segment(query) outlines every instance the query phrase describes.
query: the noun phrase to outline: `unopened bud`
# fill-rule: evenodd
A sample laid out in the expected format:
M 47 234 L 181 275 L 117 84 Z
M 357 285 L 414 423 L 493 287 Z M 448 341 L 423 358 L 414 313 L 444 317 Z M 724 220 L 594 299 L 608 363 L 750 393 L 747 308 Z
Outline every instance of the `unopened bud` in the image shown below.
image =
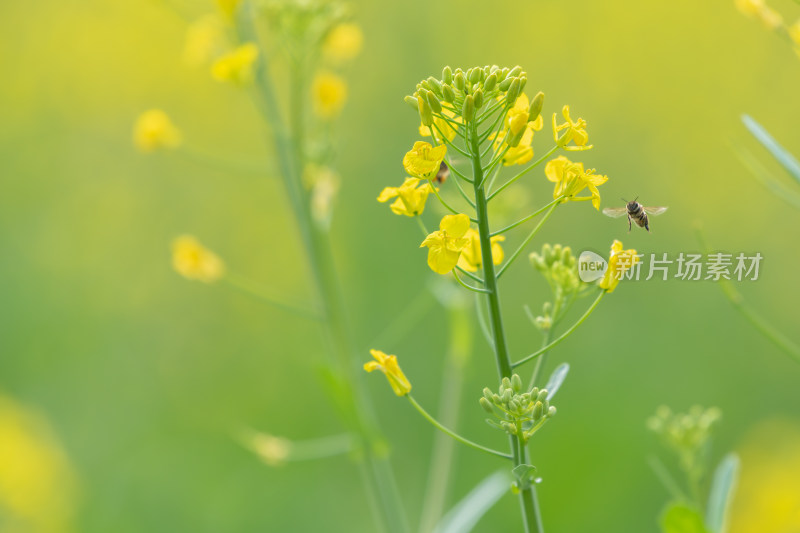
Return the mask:
M 449 84 L 452 83 L 453 77 L 453 73 L 451 67 L 447 66 L 446 65 L 443 69 L 442 74 L 442 80 L 445 84 Z
M 506 389 L 503 394 L 502 397 L 503 403 L 507 403 L 510 402 L 513 397 L 513 393 L 511 389 Z
M 483 390 L 483 395 L 487 400 L 488 401 L 493 402 L 493 394 L 491 390 L 487 387 L 486 386 Z
M 519 95 L 520 89 L 520 82 L 519 78 L 514 78 L 509 86 L 508 91 L 506 97 L 506 104 L 510 106 L 514 105 Z
M 519 375 L 517 374 L 513 374 L 511 380 L 512 387 L 515 392 L 520 392 L 522 388 L 522 381 Z
M 522 67 L 518 65 L 517 64 L 509 73 L 509 77 L 518 77 L 522 72 Z
M 550 406 L 548 410 L 547 415 L 549 417 L 554 417 L 557 411 L 555 406 Z
M 424 126 L 431 126 L 433 122 L 432 110 L 430 106 L 427 101 L 427 98 L 420 95 L 418 98 L 418 110 L 420 115 L 421 121 Z
M 408 95 L 404 97 L 404 101 L 415 110 L 418 110 L 418 104 L 417 97 L 409 95 Z
M 437 95 L 441 95 L 442 86 L 439 80 L 438 80 L 431 76 L 431 77 L 427 78 L 427 81 L 430 87 L 431 91 L 432 91 Z
M 542 109 L 543 109 L 544 93 L 540 91 L 535 96 L 531 102 L 529 109 L 529 121 L 535 121 L 541 113 Z
M 520 80 L 520 93 L 522 93 L 527 82 L 527 77 L 523 75 L 519 78 Z
M 436 96 L 433 92 L 430 91 L 426 93 L 426 98 L 433 112 L 437 113 L 441 113 L 442 107 L 439 101 Z
M 466 86 L 464 74 L 461 72 L 457 72 L 454 77 L 453 82 L 455 86 L 459 91 L 464 92 Z
M 476 109 L 480 109 L 483 105 L 484 101 L 484 94 L 482 90 L 481 89 L 477 89 L 474 93 L 474 101 L 475 107 Z
M 502 91 L 507 91 L 511 85 L 515 78 L 506 78 L 498 84 L 498 88 Z
M 484 83 L 484 91 L 489 92 L 493 90 L 497 84 L 498 81 L 496 73 L 493 73 L 487 77 Z
M 462 111 L 462 116 L 466 122 L 470 122 L 473 120 L 475 111 L 474 103 L 472 95 L 467 95 L 464 100 Z
M 510 411 L 515 412 L 519 411 L 520 406 L 518 402 L 517 401 L 512 399 L 509 403 L 508 407 Z
M 492 414 L 494 413 L 493 407 L 491 402 L 486 399 L 485 397 L 480 397 L 479 402 L 481 406 L 487 413 Z
M 502 386 L 505 388 L 510 388 L 512 387 L 511 382 L 511 380 L 507 377 L 503 377 L 501 381 Z
M 453 103 L 455 99 L 455 93 L 452 86 L 448 84 L 444 84 L 442 88 L 442 95 L 444 100 L 449 103 Z
M 541 418 L 543 413 L 543 404 L 540 402 L 536 402 L 536 403 L 533 410 L 532 416 L 534 420 L 537 420 Z
M 548 395 L 548 391 L 545 389 L 541 389 L 538 394 L 537 399 L 540 401 L 545 401 Z
M 474 85 L 480 82 L 482 73 L 482 69 L 477 68 L 473 68 L 468 71 L 468 78 L 470 83 Z

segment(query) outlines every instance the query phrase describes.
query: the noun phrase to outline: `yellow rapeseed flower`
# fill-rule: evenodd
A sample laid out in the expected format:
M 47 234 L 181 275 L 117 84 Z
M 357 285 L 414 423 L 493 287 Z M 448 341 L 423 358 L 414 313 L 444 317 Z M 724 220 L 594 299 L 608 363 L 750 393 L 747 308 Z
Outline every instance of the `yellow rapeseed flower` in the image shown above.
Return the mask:
M 343 23 L 334 27 L 328 34 L 322 44 L 322 52 L 325 58 L 333 62 L 341 63 L 352 59 L 360 53 L 363 43 L 363 34 L 360 27 L 354 23 Z
M 207 64 L 222 47 L 224 43 L 224 31 L 220 20 L 217 15 L 206 15 L 193 23 L 187 28 L 183 54 L 184 62 L 190 66 L 195 67 Z
M 457 265 L 467 271 L 474 272 L 478 270 L 482 263 L 482 259 L 479 232 L 470 227 L 464 237 L 469 240 L 468 245 L 463 249 L 459 258 Z M 501 235 L 497 235 L 490 238 L 492 256 L 492 260 L 495 265 L 499 265 L 504 260 L 504 252 L 500 244 L 501 242 L 505 241 L 505 236 Z
M 375 360 L 366 363 L 362 366 L 367 372 L 371 372 L 375 370 L 379 370 L 384 373 L 396 396 L 404 396 L 408 394 L 412 387 L 410 383 L 400 368 L 395 355 L 388 355 L 379 350 L 371 349 L 370 352 Z
M 221 82 L 230 82 L 241 85 L 247 84 L 252 82 L 254 74 L 254 67 L 259 55 L 259 50 L 255 43 L 244 43 L 233 50 L 216 60 L 212 66 L 211 71 L 213 78 Z
M 458 125 L 457 127 L 447 120 L 434 116 L 433 121 L 434 126 L 432 131 L 436 134 L 435 138 L 440 144 L 444 142 L 440 133 L 443 133 L 447 141 L 451 141 L 456 137 Z M 454 122 L 461 124 L 463 119 L 459 116 L 455 116 L 454 112 L 448 109 L 443 109 L 442 114 Z M 420 136 L 426 137 L 431 136 L 432 132 L 430 127 L 420 124 L 419 129 Z
M 606 272 L 600 282 L 599 287 L 606 290 L 609 293 L 613 292 L 621 279 L 624 272 L 633 267 L 640 259 L 635 249 L 623 250 L 623 245 L 621 241 L 615 240 L 612 244 Z
M 429 183 L 425 181 L 421 186 L 417 186 L 422 182 L 419 178 L 408 177 L 400 187 L 388 187 L 384 188 L 377 199 L 379 202 L 384 203 L 391 199 L 396 198 L 396 200 L 390 205 L 391 209 L 395 214 L 414 217 L 423 213 L 427 198 L 432 189 Z
M 507 142 L 513 144 L 518 143 L 514 146 L 510 146 L 503 156 L 502 160 L 503 166 L 521 165 L 530 161 L 534 155 L 532 144 L 535 132 L 543 129 L 543 120 L 540 114 L 534 121 L 529 121 L 529 111 L 530 103 L 528 97 L 523 93 L 517 99 L 514 106 L 509 110 L 504 118 L 503 127 L 497 135 L 489 138 L 494 139 L 494 150 L 499 151 L 503 143 Z
M 176 148 L 182 143 L 182 136 L 180 131 L 172 122 L 168 115 L 163 111 L 159 109 L 151 109 L 141 114 L 136 120 L 133 131 L 133 140 L 135 145 L 142 151 L 147 152 L 151 152 L 161 148 Z
M 585 170 L 582 163 L 574 163 L 564 156 L 559 156 L 548 162 L 545 167 L 545 173 L 548 180 L 556 184 L 553 195 L 554 199 L 565 194 L 569 200 L 578 201 L 591 199 L 593 206 L 599 210 L 601 198 L 597 187 L 607 182 L 607 176 L 594 174 L 595 169 Z M 577 197 L 576 195 L 588 187 L 591 193 L 591 197 Z
M 445 145 L 434 147 L 429 143 L 422 141 L 416 141 L 409 152 L 406 153 L 403 159 L 403 165 L 405 169 L 411 176 L 426 180 L 433 179 L 439 171 L 443 160 L 447 150 Z
M 68 458 L 52 433 L 47 420 L 7 397 L 0 395 L 0 514 L 3 531 L 61 533 L 73 530 L 71 524 L 75 511 L 77 484 L 75 474 Z
M 557 114 L 554 112 L 552 120 L 554 139 L 558 145 L 567 150 L 586 150 L 593 147 L 586 144 L 588 141 L 588 134 L 586 130 L 587 122 L 581 118 L 574 122 L 570 117 L 569 105 L 565 105 L 562 110 L 562 114 L 566 121 L 565 123 L 557 124 Z M 560 137 L 559 134 L 562 130 L 566 130 Z M 574 145 L 569 145 L 570 140 L 574 142 Z
M 466 214 L 445 215 L 440 222 L 440 229 L 428 235 L 419 247 L 429 247 L 427 262 L 430 268 L 438 274 L 447 274 L 456 266 L 462 251 L 471 242 L 465 236 L 469 228 L 470 220 Z
M 783 18 L 778 12 L 766 5 L 765 0 L 736 0 L 735 4 L 739 11 L 747 16 L 760 21 L 767 29 L 774 30 L 783 26 Z
M 216 254 L 206 248 L 192 236 L 184 235 L 175 239 L 172 244 L 173 257 L 172 261 L 174 269 L 181 275 L 190 280 L 196 280 L 208 283 L 219 280 L 225 273 L 224 263 Z
M 321 72 L 317 74 L 312 83 L 312 94 L 314 105 L 314 109 L 317 115 L 325 119 L 330 119 L 336 117 L 342 109 L 346 101 L 348 92 L 346 82 L 340 77 L 329 72 Z

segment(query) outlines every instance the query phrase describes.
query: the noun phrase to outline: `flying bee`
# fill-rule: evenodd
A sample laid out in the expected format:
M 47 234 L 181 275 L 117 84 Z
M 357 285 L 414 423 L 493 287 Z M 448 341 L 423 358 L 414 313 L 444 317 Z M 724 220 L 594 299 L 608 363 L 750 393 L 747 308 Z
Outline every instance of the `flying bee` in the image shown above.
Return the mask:
M 616 208 L 604 208 L 603 213 L 608 216 L 615 218 L 625 215 L 627 215 L 629 223 L 629 233 L 631 230 L 633 221 L 640 227 L 644 227 L 649 233 L 649 222 L 648 215 L 655 216 L 662 214 L 667 210 L 667 207 L 646 207 L 637 202 L 639 196 L 631 202 L 621 199 L 626 203 L 626 207 Z
M 433 180 L 436 184 L 440 186 L 446 181 L 450 174 L 450 170 L 446 163 L 442 161 L 439 169 L 436 175 Z

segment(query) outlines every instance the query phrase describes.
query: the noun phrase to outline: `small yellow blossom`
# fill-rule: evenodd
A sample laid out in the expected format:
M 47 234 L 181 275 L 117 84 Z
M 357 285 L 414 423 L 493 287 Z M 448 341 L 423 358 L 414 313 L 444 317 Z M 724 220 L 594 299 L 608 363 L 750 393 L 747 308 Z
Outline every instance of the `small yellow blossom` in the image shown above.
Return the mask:
M 232 19 L 234 16 L 240 4 L 240 0 L 217 0 L 218 7 L 223 14 Z
M 360 27 L 356 24 L 352 23 L 343 23 L 336 26 L 329 32 L 322 45 L 322 52 L 325 58 L 333 62 L 341 63 L 352 59 L 360 53 L 363 43 L 363 34 Z
M 739 11 L 748 16 L 755 17 L 765 6 L 764 0 L 735 0 L 735 4 Z
M 597 187 L 607 182 L 607 176 L 594 174 L 594 169 L 585 171 L 582 163 L 574 163 L 562 155 L 558 157 L 548 162 L 545 167 L 545 174 L 548 180 L 556 184 L 553 195 L 554 199 L 565 194 L 569 200 L 578 201 L 591 199 L 593 206 L 599 210 L 601 198 Z M 588 187 L 591 193 L 591 197 L 577 197 L 576 195 Z
M 191 24 L 187 30 L 186 35 L 183 54 L 184 62 L 188 65 L 194 67 L 200 66 L 209 63 L 216 53 L 220 50 L 224 43 L 224 31 L 220 20 L 217 15 L 207 15 Z
M 499 152 L 503 143 L 507 141 L 512 144 L 517 140 L 517 145 L 508 147 L 502 159 L 503 166 L 521 165 L 530 161 L 534 155 L 532 144 L 535 132 L 540 131 L 543 127 L 543 120 L 540 114 L 534 121 L 529 121 L 529 109 L 530 105 L 528 97 L 523 93 L 517 99 L 514 106 L 507 113 L 503 123 L 503 127 L 497 135 L 490 137 L 494 139 L 493 149 Z
M 134 126 L 133 135 L 134 144 L 143 152 L 151 152 L 161 148 L 176 148 L 182 143 L 182 136 L 180 131 L 172 122 L 168 115 L 163 111 L 159 109 L 151 109 L 141 114 L 137 119 Z
M 245 441 L 245 445 L 269 466 L 280 466 L 286 463 L 291 453 L 291 441 L 285 438 L 268 434 L 257 432 L 252 432 Z
M 600 288 L 604 289 L 609 293 L 613 292 L 621 279 L 624 272 L 633 267 L 640 259 L 635 249 L 623 250 L 623 245 L 621 241 L 615 240 L 612 244 L 606 272 L 599 284 Z
M 197 280 L 209 283 L 219 280 L 224 274 L 225 269 L 223 261 L 214 253 L 203 246 L 192 236 L 185 235 L 177 238 L 172 242 L 173 262 L 173 267 L 179 274 L 190 280 Z
M 371 372 L 375 370 L 379 370 L 384 373 L 396 396 L 404 396 L 408 394 L 412 387 L 410 383 L 400 368 L 395 355 L 388 355 L 379 350 L 373 349 L 369 351 L 375 360 L 366 363 L 362 366 L 367 372 Z
M 462 251 L 458 261 L 458 266 L 469 272 L 476 272 L 482 263 L 482 259 L 479 232 L 470 227 L 465 236 L 470 242 Z M 499 265 L 504 260 L 504 252 L 500 244 L 501 242 L 505 241 L 505 236 L 501 235 L 497 235 L 490 238 L 492 256 L 492 260 L 495 265 Z
M 239 46 L 232 51 L 216 60 L 212 67 L 211 72 L 214 79 L 221 82 L 230 82 L 242 85 L 252 82 L 254 74 L 254 67 L 259 55 L 259 48 L 253 43 L 246 43 Z
M 434 116 L 433 121 L 433 131 L 435 134 L 435 138 L 440 144 L 443 143 L 442 134 L 443 133 L 447 141 L 451 141 L 456 137 L 458 126 L 453 125 L 450 121 Z M 459 116 L 455 116 L 454 112 L 448 109 L 443 109 L 442 114 L 454 122 L 461 124 L 463 119 Z M 420 136 L 427 137 L 431 136 L 431 128 L 422 124 L 419 127 Z
M 557 124 L 557 114 L 554 112 L 552 121 L 554 138 L 557 144 L 566 150 L 587 150 L 593 147 L 591 145 L 587 145 L 588 137 L 586 130 L 587 123 L 584 119 L 580 118 L 574 123 L 570 117 L 569 105 L 565 105 L 562 110 L 562 114 L 566 121 L 565 123 Z M 566 130 L 560 137 L 559 134 L 562 130 Z M 570 140 L 574 142 L 574 145 L 569 145 Z
M 447 151 L 446 146 L 441 145 L 434 148 L 431 144 L 423 141 L 416 141 L 409 152 L 406 153 L 403 159 L 403 165 L 405 169 L 411 176 L 425 180 L 434 179 L 441 167 L 441 164 Z
M 462 251 L 468 246 L 470 241 L 465 236 L 469 228 L 470 220 L 466 214 L 445 215 L 440 222 L 440 229 L 428 235 L 419 247 L 429 247 L 427 262 L 430 268 L 438 274 L 448 274 L 457 264 Z
M 321 117 L 325 119 L 330 119 L 336 117 L 342 109 L 346 101 L 348 92 L 346 82 L 340 77 L 334 74 L 327 72 L 320 72 L 315 78 L 312 83 L 312 94 L 315 112 Z
M 400 187 L 388 187 L 384 188 L 377 199 L 379 202 L 384 203 L 391 199 L 396 198 L 396 200 L 390 205 L 391 209 L 395 214 L 413 217 L 422 214 L 428 196 L 432 189 L 429 183 L 425 182 L 419 186 L 421 180 L 418 178 L 408 177 Z

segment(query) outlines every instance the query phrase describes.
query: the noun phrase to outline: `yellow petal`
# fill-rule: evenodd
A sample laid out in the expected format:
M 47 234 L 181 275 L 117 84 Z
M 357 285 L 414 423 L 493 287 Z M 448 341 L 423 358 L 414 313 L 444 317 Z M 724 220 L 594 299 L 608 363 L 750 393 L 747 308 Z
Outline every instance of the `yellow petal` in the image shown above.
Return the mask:
M 458 238 L 463 237 L 469 228 L 470 220 L 468 216 L 464 214 L 458 214 L 454 215 L 445 215 L 440 222 L 440 229 L 447 232 L 448 236 Z
M 398 188 L 392 187 L 385 187 L 381 192 L 377 199 L 379 202 L 383 203 L 389 200 L 398 196 Z

